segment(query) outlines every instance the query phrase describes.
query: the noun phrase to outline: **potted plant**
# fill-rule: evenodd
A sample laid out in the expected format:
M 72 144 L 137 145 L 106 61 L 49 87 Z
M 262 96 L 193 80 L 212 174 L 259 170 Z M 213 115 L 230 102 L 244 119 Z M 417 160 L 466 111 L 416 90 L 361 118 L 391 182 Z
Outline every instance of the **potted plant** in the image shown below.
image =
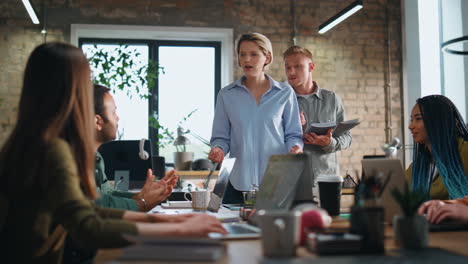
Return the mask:
M 395 187 L 391 192 L 393 197 L 400 207 L 403 215 L 398 215 L 394 216 L 393 223 L 394 232 L 396 245 L 406 249 L 420 249 L 426 247 L 428 243 L 428 224 L 425 217 L 417 214 L 418 207 L 425 201 L 425 195 L 419 191 L 411 191 L 407 183 L 405 183 L 403 193 Z

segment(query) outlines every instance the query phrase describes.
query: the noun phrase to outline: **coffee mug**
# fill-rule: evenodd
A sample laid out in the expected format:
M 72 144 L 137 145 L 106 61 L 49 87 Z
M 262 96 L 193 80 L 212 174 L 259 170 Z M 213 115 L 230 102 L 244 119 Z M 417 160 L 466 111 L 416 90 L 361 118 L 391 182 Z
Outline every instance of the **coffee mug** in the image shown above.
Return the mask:
M 343 178 L 338 175 L 328 175 L 322 174 L 317 177 L 317 180 L 319 189 L 319 193 L 320 207 L 326 210 L 330 216 L 335 216 L 339 215 L 340 211 L 341 190 L 342 186 Z
M 206 210 L 208 206 L 210 198 L 210 191 L 208 190 L 195 190 L 197 191 L 193 191 L 184 193 L 184 196 L 185 200 L 190 201 L 191 199 L 192 203 L 192 208 L 196 210 Z M 191 195 L 190 199 L 187 197 Z
M 299 243 L 300 235 L 300 221 L 301 213 L 296 211 L 274 210 L 259 210 L 257 217 L 259 225 L 262 231 L 261 241 L 262 241 L 263 254 L 265 257 L 278 258 L 296 257 L 296 247 Z

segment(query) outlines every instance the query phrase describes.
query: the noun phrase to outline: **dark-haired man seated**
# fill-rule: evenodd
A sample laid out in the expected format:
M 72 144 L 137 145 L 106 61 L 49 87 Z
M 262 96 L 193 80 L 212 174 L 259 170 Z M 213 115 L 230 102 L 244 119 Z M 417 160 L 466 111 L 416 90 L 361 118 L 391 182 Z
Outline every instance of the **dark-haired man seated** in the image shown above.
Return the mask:
M 116 112 L 116 105 L 108 87 L 100 85 L 94 85 L 95 119 L 95 126 L 96 136 L 95 141 L 96 159 L 95 176 L 96 186 L 100 195 L 96 202 L 97 205 L 103 207 L 146 212 L 150 210 L 158 204 L 165 200 L 171 193 L 177 181 L 178 176 L 174 170 L 170 172 L 159 181 L 156 181 L 151 169 L 148 169 L 146 180 L 142 190 L 138 193 L 125 192 L 115 191 L 113 187 L 109 184 L 105 171 L 105 166 L 103 158 L 96 150 L 104 143 L 115 140 L 117 131 L 119 118 Z M 63 263 L 92 263 L 97 250 L 84 248 L 78 245 L 68 236 L 65 243 L 65 247 Z
M 161 180 L 156 182 L 151 169 L 148 170 L 146 181 L 142 189 L 139 193 L 122 192 L 116 191 L 111 187 L 105 174 L 104 162 L 101 155 L 97 151 L 100 145 L 115 139 L 117 131 L 119 118 L 116 112 L 117 108 L 109 88 L 99 85 L 94 85 L 95 118 L 96 140 L 95 148 L 96 152 L 96 169 L 95 173 L 96 185 L 101 195 L 96 202 L 99 206 L 138 211 L 147 211 L 166 199 L 171 193 L 173 188 L 177 181 L 177 176 L 173 170 Z

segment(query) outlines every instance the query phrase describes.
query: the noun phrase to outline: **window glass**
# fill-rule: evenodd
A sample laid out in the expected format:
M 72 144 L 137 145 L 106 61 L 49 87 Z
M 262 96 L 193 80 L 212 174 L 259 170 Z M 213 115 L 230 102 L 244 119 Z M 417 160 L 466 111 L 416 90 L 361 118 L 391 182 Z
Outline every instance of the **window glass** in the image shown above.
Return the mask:
M 117 108 L 117 112 L 119 116 L 119 126 L 117 134 L 117 139 L 126 140 L 138 140 L 144 138 L 148 138 L 148 100 L 139 96 L 134 88 L 136 87 L 127 87 L 126 90 L 120 90 L 112 84 L 110 88 L 113 90 L 113 95 Z M 128 53 L 135 55 L 131 58 L 135 63 L 131 69 L 135 70 L 148 64 L 149 53 L 149 49 L 147 45 L 140 45 L 128 44 L 127 50 L 133 50 L 137 52 Z M 82 49 L 89 59 L 95 52 L 99 50 L 104 52 L 108 52 L 110 56 L 117 56 L 116 48 L 117 50 L 120 45 L 104 44 L 96 44 L 97 50 L 94 44 L 83 44 Z M 91 65 L 94 77 L 103 72 L 101 68 L 95 68 Z M 137 77 L 135 85 L 142 86 Z
M 186 151 L 193 151 L 195 159 L 207 157 L 207 153 L 210 148 L 195 138 L 193 134 L 197 135 L 208 141 L 211 136 L 211 132 L 214 113 L 214 98 L 215 89 L 214 85 L 215 73 L 215 48 L 210 47 L 159 46 L 159 65 L 164 68 L 165 73 L 159 76 L 159 95 L 158 99 L 159 105 L 159 120 L 162 125 L 168 128 L 175 133 L 179 124 L 185 131 L 189 130 L 192 132 L 185 135 L 192 143 L 186 146 Z M 166 162 L 173 163 L 173 154 L 176 150 L 173 144 L 159 149 L 159 154 L 166 157 Z M 185 122 L 184 119 L 189 113 L 193 113 Z

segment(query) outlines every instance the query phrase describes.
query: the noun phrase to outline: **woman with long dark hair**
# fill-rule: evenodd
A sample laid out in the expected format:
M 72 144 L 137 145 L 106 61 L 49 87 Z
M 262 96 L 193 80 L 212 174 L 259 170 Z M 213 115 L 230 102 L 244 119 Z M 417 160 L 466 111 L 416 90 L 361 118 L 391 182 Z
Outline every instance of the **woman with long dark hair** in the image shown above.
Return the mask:
M 30 55 L 24 74 L 24 81 L 19 105 L 17 122 L 10 136 L 0 151 L 0 219 L 0 249 L 2 259 L 6 259 L 6 263 L 60 263 L 63 250 L 63 241 L 67 231 L 79 244 L 92 248 L 121 247 L 130 244 L 122 237 L 124 233 L 158 236 L 205 236 L 210 232 L 226 233 L 220 223 L 213 217 L 201 214 L 193 215 L 170 216 L 97 208 L 92 200 L 97 197 L 93 171 L 94 167 L 94 131 L 93 124 L 94 120 L 92 86 L 88 61 L 79 48 L 64 43 L 49 43 L 38 46 Z M 167 222 L 156 224 L 148 222 Z
M 446 97 L 441 95 L 430 95 L 418 99 L 416 105 L 413 107 L 411 115 L 411 122 L 409 126 L 414 140 L 414 150 L 413 163 L 407 171 L 407 176 L 408 180 L 411 184 L 413 190 L 419 190 L 425 193 L 428 199 L 451 199 L 462 198 L 468 194 L 468 178 L 466 177 L 468 170 L 468 129 L 456 106 Z

